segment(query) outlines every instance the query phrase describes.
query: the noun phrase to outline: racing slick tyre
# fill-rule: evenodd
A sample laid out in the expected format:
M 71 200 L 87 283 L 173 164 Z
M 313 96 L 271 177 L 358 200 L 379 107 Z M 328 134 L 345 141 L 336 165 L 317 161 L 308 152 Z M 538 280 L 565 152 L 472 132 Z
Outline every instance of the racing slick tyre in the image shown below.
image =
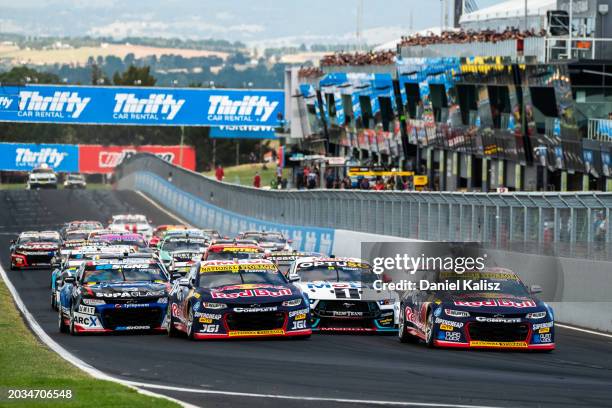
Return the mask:
M 400 314 L 402 313 L 400 313 L 398 329 L 398 338 L 401 343 L 415 343 L 417 339 L 417 338 L 409 333 L 407 329 L 405 321 L 405 317 Z
M 69 331 L 70 335 L 74 336 L 78 336 L 80 333 L 76 331 L 74 324 L 74 319 L 73 314 L 71 309 L 70 316 L 70 322 Z
M 193 311 L 191 305 L 189 307 L 189 312 L 187 322 L 187 338 L 190 340 L 194 340 L 193 325 L 193 319 L 194 319 L 193 315 Z
M 425 342 L 427 346 L 427 347 L 432 348 L 434 347 L 434 318 L 432 309 L 429 309 L 425 325 Z
M 68 332 L 68 328 L 66 324 L 64 322 L 63 316 L 61 310 L 58 309 L 58 329 L 60 333 L 66 333 Z
M 175 337 L 179 336 L 180 332 L 175 328 L 171 310 L 172 308 L 172 304 L 169 304 L 167 310 L 167 318 L 166 318 L 168 326 L 167 327 L 167 333 L 169 337 Z

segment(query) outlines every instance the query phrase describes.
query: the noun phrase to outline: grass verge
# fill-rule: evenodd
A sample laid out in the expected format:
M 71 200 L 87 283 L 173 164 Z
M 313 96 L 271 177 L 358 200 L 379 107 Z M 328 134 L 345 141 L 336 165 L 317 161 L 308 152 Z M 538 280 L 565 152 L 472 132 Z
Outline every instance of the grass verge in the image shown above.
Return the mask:
M 127 387 L 108 381 L 97 380 L 73 366 L 40 343 L 28 329 L 21 317 L 4 282 L 0 281 L 0 406 L 15 407 L 47 407 L 51 406 L 72 407 L 94 406 L 98 408 L 105 407 L 178 407 L 179 405 L 167 400 L 145 396 Z M 8 399 L 9 389 L 28 390 L 71 390 L 72 399 Z
M 262 186 L 269 186 L 272 180 L 276 178 L 276 164 L 267 164 L 267 168 L 263 170 L 263 166 L 260 162 L 256 164 L 247 164 L 224 168 L 225 178 L 224 176 L 224 181 L 231 183 L 247 186 L 252 186 L 254 177 L 256 172 L 259 172 L 262 182 Z M 283 171 L 283 177 L 289 179 L 291 176 L 291 170 L 286 168 Z M 207 176 L 214 177 L 216 172 L 213 170 L 202 174 Z

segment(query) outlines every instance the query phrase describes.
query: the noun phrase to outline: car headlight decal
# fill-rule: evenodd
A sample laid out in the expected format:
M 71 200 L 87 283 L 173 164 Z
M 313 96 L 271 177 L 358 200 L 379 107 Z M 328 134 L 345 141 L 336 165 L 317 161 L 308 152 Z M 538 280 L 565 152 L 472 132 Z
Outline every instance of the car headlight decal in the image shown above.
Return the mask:
M 540 311 L 542 312 L 538 312 L 528 313 L 526 316 L 527 319 L 541 319 L 545 317 L 546 317 L 547 313 L 546 311 Z
M 223 303 L 206 302 L 202 302 L 202 307 L 206 309 L 222 309 L 227 308 L 227 305 Z
M 300 298 L 296 298 L 298 299 L 286 300 L 288 301 L 283 301 L 282 305 L 286 307 L 292 307 L 297 306 L 302 304 L 302 299 Z
M 447 316 L 463 318 L 465 317 L 469 317 L 470 315 L 470 313 L 466 311 L 455 310 L 451 309 L 444 309 L 444 311 Z

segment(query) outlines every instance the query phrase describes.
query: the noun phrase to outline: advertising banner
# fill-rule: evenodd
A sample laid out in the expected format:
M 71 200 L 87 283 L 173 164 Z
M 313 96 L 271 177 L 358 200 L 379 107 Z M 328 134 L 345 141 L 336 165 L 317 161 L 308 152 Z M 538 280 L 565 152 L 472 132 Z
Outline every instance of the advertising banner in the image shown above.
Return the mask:
M 55 144 L 34 144 L 12 143 L 0 143 L 0 170 L 9 171 L 29 171 L 44 164 L 58 172 L 78 172 L 79 168 L 79 154 L 77 145 Z
M 196 164 L 196 156 L 194 148 L 190 146 L 182 146 L 182 164 L 181 161 L 181 146 L 162 146 L 154 145 L 132 146 L 113 146 L 91 145 L 79 145 L 79 171 L 83 173 L 111 173 L 123 160 L 132 155 L 141 152 L 145 152 L 152 153 L 169 162 L 186 168 L 190 170 L 195 170 Z
M 280 90 L 253 90 L 182 88 L 115 87 L 26 85 L 24 86 L 4 86 L 0 91 L 0 121 L 12 122 L 124 125 L 185 126 L 267 126 L 276 127 L 284 114 L 284 92 Z
M 209 138 L 214 138 L 248 139 L 276 139 L 275 128 L 270 126 L 220 126 L 210 128 Z

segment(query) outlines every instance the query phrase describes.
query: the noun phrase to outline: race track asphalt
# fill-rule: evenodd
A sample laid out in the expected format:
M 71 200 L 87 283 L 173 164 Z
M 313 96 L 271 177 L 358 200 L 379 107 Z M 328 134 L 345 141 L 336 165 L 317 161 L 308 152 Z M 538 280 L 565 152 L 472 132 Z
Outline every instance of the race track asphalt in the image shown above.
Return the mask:
M 52 338 L 81 359 L 106 373 L 127 380 L 199 390 L 370 401 L 391 401 L 421 404 L 456 404 L 511 407 L 577 407 L 612 406 L 612 339 L 560 328 L 556 332 L 557 350 L 551 353 L 538 353 L 428 349 L 418 344 L 400 344 L 394 336 L 356 335 L 314 335 L 308 340 L 258 340 L 191 342 L 185 339 L 171 339 L 164 335 L 136 335 L 72 337 L 57 332 L 55 314 L 49 303 L 49 270 L 9 271 L 9 242 L 22 230 L 56 228 L 65 221 L 76 219 L 94 219 L 106 222 L 113 213 L 130 212 L 144 213 L 157 224 L 177 222 L 132 191 L 59 191 L 0 191 L 0 249 L 0 261 L 31 313 Z M 151 389 L 199 406 L 209 407 L 266 406 L 301 407 L 366 406 L 370 404 L 332 401 L 289 400 L 239 395 L 213 394 Z

